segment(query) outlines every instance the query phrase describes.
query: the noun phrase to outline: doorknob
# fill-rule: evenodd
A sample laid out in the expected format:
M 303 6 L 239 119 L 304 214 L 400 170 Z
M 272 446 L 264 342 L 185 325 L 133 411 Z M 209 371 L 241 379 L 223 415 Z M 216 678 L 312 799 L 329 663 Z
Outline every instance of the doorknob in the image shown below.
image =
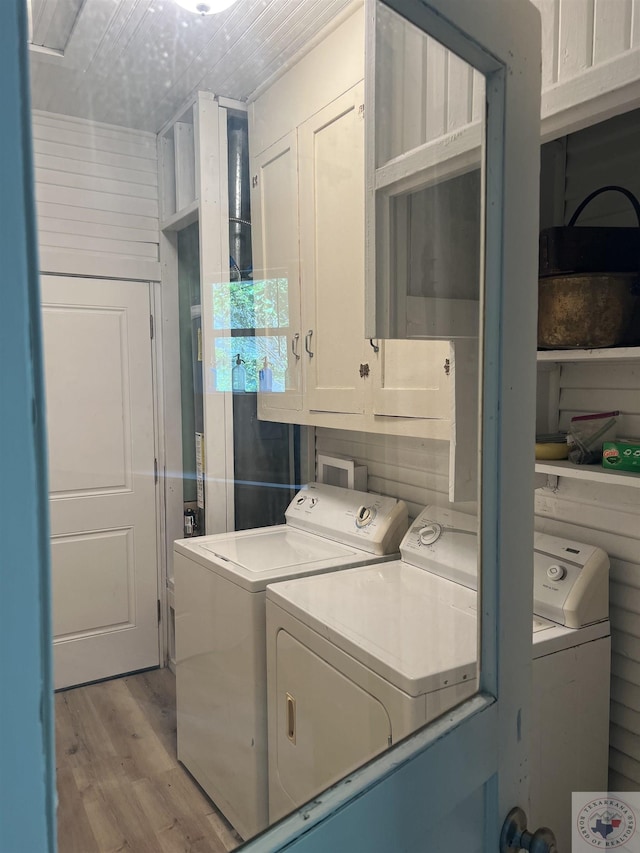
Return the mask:
M 557 844 L 553 831 L 543 826 L 531 834 L 526 828 L 527 820 L 525 812 L 517 806 L 510 811 L 503 825 L 500 838 L 500 853 L 507 853 L 511 850 L 524 850 L 530 853 L 558 853 Z

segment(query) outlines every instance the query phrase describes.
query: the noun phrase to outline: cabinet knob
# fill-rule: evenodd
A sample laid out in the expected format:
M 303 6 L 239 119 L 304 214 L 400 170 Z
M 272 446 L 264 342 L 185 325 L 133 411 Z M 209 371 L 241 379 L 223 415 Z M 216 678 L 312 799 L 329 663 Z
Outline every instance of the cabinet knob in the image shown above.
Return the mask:
M 369 376 L 370 369 L 368 364 L 360 364 L 359 372 L 360 378 L 364 378 Z

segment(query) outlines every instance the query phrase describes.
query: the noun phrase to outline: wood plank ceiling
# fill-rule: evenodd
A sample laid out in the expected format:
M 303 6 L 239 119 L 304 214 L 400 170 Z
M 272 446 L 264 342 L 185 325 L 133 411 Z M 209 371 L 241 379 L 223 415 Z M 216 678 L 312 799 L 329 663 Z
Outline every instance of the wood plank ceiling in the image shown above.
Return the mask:
M 241 0 L 220 14 L 203 17 L 187 12 L 171 0 L 32 0 L 32 44 L 30 52 L 33 108 L 150 131 L 158 131 L 194 91 L 202 89 L 242 101 L 287 63 L 348 4 L 351 0 Z

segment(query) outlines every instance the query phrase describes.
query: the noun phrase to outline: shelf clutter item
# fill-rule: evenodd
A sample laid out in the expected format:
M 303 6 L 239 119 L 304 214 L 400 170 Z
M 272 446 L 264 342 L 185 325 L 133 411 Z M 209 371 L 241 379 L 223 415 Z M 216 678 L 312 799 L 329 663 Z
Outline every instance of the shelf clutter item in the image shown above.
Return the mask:
M 615 439 L 619 410 L 609 412 L 572 417 L 570 427 L 567 437 L 568 453 L 569 460 L 576 464 L 593 464 L 601 462 L 604 442 Z
M 608 469 L 625 471 L 640 474 L 640 439 L 622 439 L 615 441 L 606 441 L 603 445 L 603 455 L 602 462 L 603 468 Z
M 632 344 L 640 341 L 640 204 L 629 190 L 616 186 L 605 186 L 589 194 L 578 207 L 567 226 L 546 229 L 541 232 L 539 248 L 539 289 L 538 346 L 542 348 L 595 348 Z M 637 217 L 639 227 L 575 227 L 576 221 L 584 209 L 596 196 L 609 191 L 621 192 L 632 204 Z
M 235 364 L 232 369 L 232 390 L 234 393 L 246 391 L 246 370 L 244 366 L 245 362 L 241 357 L 239 352 L 236 357 Z
M 535 452 L 535 460 L 562 460 L 568 457 L 567 435 L 564 431 L 559 433 L 541 434 L 536 435 Z

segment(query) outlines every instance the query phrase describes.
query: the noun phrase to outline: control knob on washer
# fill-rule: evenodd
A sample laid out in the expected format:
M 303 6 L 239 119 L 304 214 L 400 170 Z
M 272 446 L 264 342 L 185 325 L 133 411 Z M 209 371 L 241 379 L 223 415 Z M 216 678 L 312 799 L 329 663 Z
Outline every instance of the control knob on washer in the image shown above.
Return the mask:
M 547 570 L 547 575 L 550 580 L 555 581 L 561 581 L 566 575 L 566 569 L 560 565 L 556 564 L 551 566 Z
M 418 536 L 420 544 L 425 545 L 433 544 L 441 536 L 442 529 L 441 525 L 435 522 L 431 522 L 420 529 Z
M 361 528 L 368 526 L 374 519 L 376 512 L 374 508 L 363 505 L 357 510 L 356 517 L 356 527 Z

